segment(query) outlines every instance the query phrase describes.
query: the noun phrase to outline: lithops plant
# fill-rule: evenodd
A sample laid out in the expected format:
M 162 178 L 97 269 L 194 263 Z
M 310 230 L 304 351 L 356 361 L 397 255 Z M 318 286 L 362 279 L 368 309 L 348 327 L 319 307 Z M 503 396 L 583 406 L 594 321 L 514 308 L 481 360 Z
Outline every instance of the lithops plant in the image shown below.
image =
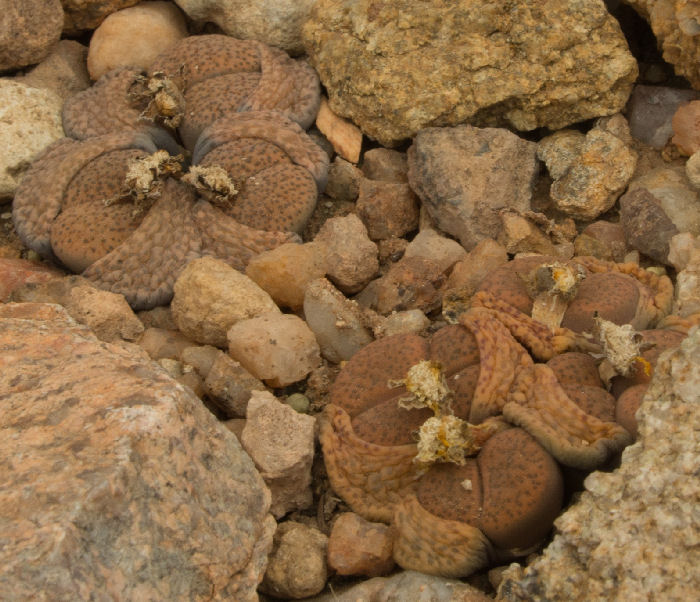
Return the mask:
M 355 511 L 369 519 L 390 522 L 396 527 L 395 558 L 402 567 L 448 576 L 463 576 L 492 562 L 526 552 L 545 537 L 559 511 L 564 491 L 560 465 L 589 470 L 600 465 L 632 440 L 628 432 L 614 421 L 614 399 L 605 391 L 592 358 L 575 350 L 587 341 L 569 329 L 546 327 L 484 290 L 473 298 L 471 308 L 459 316 L 459 324 L 446 326 L 427 340 L 415 335 L 399 335 L 379 340 L 362 349 L 346 364 L 333 385 L 320 432 L 324 458 L 332 486 Z
M 260 42 L 215 35 L 188 37 L 157 58 L 147 74 L 128 66 L 105 74 L 93 87 L 67 100 L 63 113 L 64 130 L 70 135 L 36 161 L 14 201 L 13 218 L 22 242 L 44 257 L 55 259 L 106 289 L 123 294 L 136 310 L 170 302 L 173 282 L 189 259 L 211 254 L 242 270 L 253 256 L 287 242 L 296 242 L 325 186 L 329 158 L 303 131 L 314 119 L 320 102 L 320 85 L 312 67 Z
M 186 37 L 156 58 L 146 74 L 134 68 L 121 68 L 106 74 L 91 88 L 74 96 L 64 105 L 63 124 L 67 135 L 80 139 L 125 128 L 137 128 L 149 123 L 177 130 L 185 147 L 191 150 L 201 132 L 215 121 L 238 111 L 261 110 L 277 110 L 306 130 L 314 120 L 320 103 L 320 83 L 314 70 L 305 62 L 292 59 L 282 51 L 254 40 L 242 40 L 217 34 Z

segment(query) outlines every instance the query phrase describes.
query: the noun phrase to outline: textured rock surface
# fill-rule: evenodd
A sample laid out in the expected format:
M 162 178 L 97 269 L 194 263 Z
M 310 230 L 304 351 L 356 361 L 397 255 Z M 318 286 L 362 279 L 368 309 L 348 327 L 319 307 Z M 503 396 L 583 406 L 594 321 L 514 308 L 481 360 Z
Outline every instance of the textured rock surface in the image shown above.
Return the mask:
M 107 15 L 124 8 L 137 4 L 141 0 L 61 0 L 65 13 L 64 30 L 71 31 L 90 29 L 96 28 L 104 19 Z
M 145 70 L 157 56 L 179 40 L 187 36 L 186 21 L 181 13 L 172 2 L 159 1 L 145 2 L 116 12 L 108 16 L 94 32 L 91 38 L 87 61 L 88 70 L 92 79 L 96 80 L 105 73 L 117 67 L 139 67 Z
M 336 587 L 334 592 L 309 599 L 309 602 L 356 602 L 360 601 L 443 602 L 487 602 L 492 599 L 470 585 L 460 581 L 427 575 L 413 571 L 403 571 L 390 577 L 377 577 L 340 591 Z
M 536 145 L 521 138 L 504 129 L 458 126 L 451 128 L 428 128 L 419 132 L 408 152 L 409 182 L 441 230 L 456 237 L 468 252 L 483 238 L 497 238 L 502 228 L 500 211 L 506 207 L 522 213 L 530 208 L 533 182 L 537 172 Z
M 700 20 L 700 2 L 696 0 L 625 0 L 626 3 L 632 5 L 649 23 L 656 37 L 658 45 L 666 61 L 674 66 L 675 72 L 687 78 L 696 90 L 700 87 Z
M 279 311 L 271 297 L 248 277 L 234 269 L 222 261 L 211 257 L 203 257 L 189 263 L 176 282 L 174 288 L 174 295 L 171 307 L 174 319 L 179 329 L 192 339 L 200 343 L 224 347 L 227 343 L 226 333 L 232 325 L 241 320 L 250 318 L 268 312 Z
M 339 115 L 350 118 L 369 136 L 390 147 L 427 126 L 453 125 L 467 121 L 480 125 L 499 125 L 507 123 L 523 131 L 542 126 L 557 129 L 588 118 L 615 113 L 625 105 L 638 70 L 615 19 L 608 14 L 602 1 L 556 3 L 542 0 L 522 0 L 507 4 L 473 0 L 451 4 L 440 1 L 379 3 L 366 0 L 350 3 L 340 0 L 318 0 L 304 29 L 305 46 L 329 94 L 330 106 Z
M 20 1 L 3 2 L 0 14 L 0 71 L 15 69 L 37 63 L 47 56 L 51 47 L 60 37 L 63 25 L 63 12 L 60 0 L 24 0 Z
M 271 499 L 270 512 L 278 519 L 293 510 L 308 508 L 312 502 L 311 479 L 311 469 L 314 453 L 314 437 L 315 419 L 310 416 L 298 413 L 289 405 L 280 402 L 271 393 L 264 391 L 253 391 L 247 406 L 246 423 L 241 435 L 241 443 L 254 462 L 261 475 L 270 489 Z
M 61 121 L 62 99 L 51 91 L 39 89 L 3 78 L 0 82 L 0 140 L 2 140 L 3 152 L 0 156 L 0 199 L 13 196 L 19 182 L 32 160 L 46 147 L 63 136 Z
M 328 538 L 317 529 L 295 521 L 288 521 L 279 525 L 275 535 L 273 548 L 261 588 L 262 591 L 283 599 L 303 599 L 319 593 L 325 585 L 327 576 L 326 551 Z
M 0 302 L 5 302 L 14 290 L 26 284 L 31 284 L 44 282 L 56 279 L 62 277 L 63 273 L 56 269 L 48 265 L 19 258 L 0 257 Z
M 329 567 L 341 575 L 366 575 L 371 577 L 383 575 L 389 573 L 395 565 L 392 555 L 393 535 L 391 528 L 385 524 L 367 521 L 357 514 L 350 512 L 346 512 L 339 515 L 333 524 L 328 543 L 328 559 Z
M 695 328 L 679 347 L 662 355 L 657 365 L 655 375 L 638 413 L 640 440 L 623 452 L 621 467 L 610 473 L 593 473 L 585 480 L 585 489 L 579 501 L 555 521 L 557 533 L 548 549 L 522 572 L 514 567 L 501 588 L 501 600 L 570 600 L 615 599 L 640 600 L 657 599 L 683 601 L 694 597 L 700 589 L 700 560 L 698 504 L 699 481 L 697 474 L 697 434 L 700 429 L 700 329 Z
M 270 496 L 259 475 L 231 433 L 217 423 L 201 403 L 133 347 L 124 348 L 100 342 L 84 327 L 76 325 L 58 306 L 43 304 L 8 304 L 0 307 L 0 392 L 3 398 L 0 485 L 0 591 L 11 600 L 82 600 L 98 592 L 111 599 L 258 600 L 255 591 L 271 542 L 274 523 L 267 513 Z
M 175 0 L 176 4 L 193 20 L 203 22 L 212 22 L 219 26 L 226 34 L 243 39 L 255 39 L 280 48 L 293 55 L 297 55 L 303 53 L 303 45 L 301 37 L 301 29 L 315 0 L 225 0 Z
M 585 136 L 576 131 L 563 130 L 545 138 L 538 144 L 538 157 L 544 161 L 553 179 L 550 194 L 556 208 L 571 217 L 589 220 L 594 219 L 612 207 L 634 173 L 637 162 L 637 154 L 625 143 L 630 133 L 625 119 L 617 114 L 613 120 L 601 120 Z
M 278 312 L 266 313 L 253 318 L 238 321 L 229 330 L 227 334 L 229 354 L 238 361 L 254 376 L 262 380 L 271 387 L 283 387 L 301 380 L 321 363 L 320 349 L 313 333 L 305 322 L 294 314 L 282 314 Z

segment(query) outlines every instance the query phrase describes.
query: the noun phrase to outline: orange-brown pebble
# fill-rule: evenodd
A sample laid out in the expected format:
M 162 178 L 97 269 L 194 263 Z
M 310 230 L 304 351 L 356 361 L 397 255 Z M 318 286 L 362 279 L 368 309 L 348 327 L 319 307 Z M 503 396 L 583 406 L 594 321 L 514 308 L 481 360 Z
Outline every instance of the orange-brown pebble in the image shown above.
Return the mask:
M 530 547 L 545 537 L 561 509 L 563 497 L 563 480 L 559 466 L 549 453 L 531 436 L 522 429 L 514 428 L 499 433 L 490 438 L 482 449 L 477 459 L 481 475 L 483 491 L 483 512 L 478 523 L 479 527 L 496 546 L 503 549 L 524 548 Z
M 636 439 L 638 432 L 636 413 L 640 406 L 649 384 L 638 384 L 628 388 L 622 393 L 617 401 L 615 416 L 616 421 L 622 426 Z
M 393 530 L 385 524 L 367 521 L 355 513 L 347 512 L 339 515 L 333 524 L 328 542 L 327 555 L 329 568 L 333 570 L 340 575 L 361 575 L 372 577 L 388 574 L 395 565 L 392 555 L 393 545 Z

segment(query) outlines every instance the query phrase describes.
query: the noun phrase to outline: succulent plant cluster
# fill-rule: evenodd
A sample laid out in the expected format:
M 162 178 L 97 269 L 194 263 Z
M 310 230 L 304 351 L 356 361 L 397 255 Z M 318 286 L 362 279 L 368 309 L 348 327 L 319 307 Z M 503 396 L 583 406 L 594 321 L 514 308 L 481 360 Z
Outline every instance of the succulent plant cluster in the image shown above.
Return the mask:
M 56 142 L 36 159 L 16 193 L 12 216 L 21 241 L 42 256 L 54 259 L 106 289 L 123 294 L 136 310 L 169 302 L 176 277 L 189 260 L 204 255 L 215 255 L 241 270 L 256 253 L 297 239 L 327 182 L 328 156 L 304 131 L 314 120 L 320 101 L 320 84 L 312 67 L 262 43 L 213 34 L 187 37 L 158 57 L 146 73 L 134 68 L 119 68 L 104 75 L 92 87 L 70 98 L 64 105 L 63 124 L 67 137 Z

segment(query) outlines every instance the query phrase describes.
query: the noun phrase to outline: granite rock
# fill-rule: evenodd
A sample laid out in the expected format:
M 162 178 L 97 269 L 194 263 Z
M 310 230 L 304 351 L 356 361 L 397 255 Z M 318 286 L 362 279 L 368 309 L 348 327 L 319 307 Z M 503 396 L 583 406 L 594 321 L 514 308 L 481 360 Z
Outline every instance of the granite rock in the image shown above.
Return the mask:
M 3 152 L 0 156 L 0 199 L 12 198 L 24 173 L 36 156 L 49 145 L 64 136 L 61 119 L 62 99 L 53 92 L 3 78 L 0 82 L 0 139 L 3 145 Z
M 685 77 L 695 89 L 700 89 L 700 31 L 700 2 L 696 0 L 624 0 L 629 4 L 649 23 L 655 35 L 664 60 L 673 65 L 676 73 Z
M 217 24 L 228 35 L 243 39 L 254 39 L 282 49 L 292 55 L 299 55 L 304 51 L 301 36 L 301 29 L 315 0 L 176 0 L 174 1 L 193 21 L 203 23 L 209 22 Z
M 268 514 L 270 495 L 255 467 L 234 436 L 211 416 L 200 401 L 132 346 L 124 347 L 101 342 L 56 305 L 27 303 L 0 306 L 0 393 L 3 398 L 0 485 L 0 590 L 6 599 L 52 601 L 84 600 L 94 595 L 125 600 L 258 600 L 256 590 L 272 540 L 274 521 Z
M 0 14 L 0 72 L 16 69 L 38 63 L 48 55 L 52 46 L 59 40 L 62 31 L 64 15 L 60 0 L 23 0 L 19 1 L 4 2 Z
M 609 473 L 594 472 L 584 480 L 585 489 L 579 500 L 555 521 L 555 535 L 551 545 L 524 569 L 512 564 L 501 585 L 499 599 L 511 601 L 578 600 L 641 600 L 660 599 L 679 602 L 694 598 L 700 589 L 700 541 L 698 537 L 698 494 L 700 487 L 697 471 L 697 434 L 700 429 L 700 328 L 695 327 L 678 348 L 663 353 L 658 361 L 653 379 L 638 412 L 639 440 L 624 450 L 620 467 Z
M 311 481 L 311 469 L 314 453 L 314 440 L 315 418 L 297 412 L 289 405 L 279 401 L 267 391 L 253 391 L 247 404 L 246 423 L 241 435 L 241 443 L 252 459 L 271 492 L 270 512 L 278 519 L 293 510 L 309 508 L 312 502 Z
M 612 114 L 624 108 L 638 70 L 616 20 L 607 12 L 602 0 L 557 3 L 540 0 L 521 0 L 505 4 L 474 0 L 452 3 L 435 0 L 416 3 L 409 0 L 387 3 L 369 1 L 317 0 L 302 31 L 307 52 L 329 94 L 331 110 L 354 121 L 365 134 L 386 146 L 394 146 L 426 127 L 452 125 L 465 122 L 491 126 L 507 124 L 523 131 L 543 126 L 555 129 L 590 118 Z
M 529 210 L 533 183 L 538 170 L 535 143 L 529 142 L 504 129 L 463 126 L 448 128 L 427 128 L 418 133 L 408 151 L 409 183 L 441 230 L 457 238 L 468 252 L 483 238 L 497 238 L 502 228 L 500 213 L 505 207 L 520 213 Z

